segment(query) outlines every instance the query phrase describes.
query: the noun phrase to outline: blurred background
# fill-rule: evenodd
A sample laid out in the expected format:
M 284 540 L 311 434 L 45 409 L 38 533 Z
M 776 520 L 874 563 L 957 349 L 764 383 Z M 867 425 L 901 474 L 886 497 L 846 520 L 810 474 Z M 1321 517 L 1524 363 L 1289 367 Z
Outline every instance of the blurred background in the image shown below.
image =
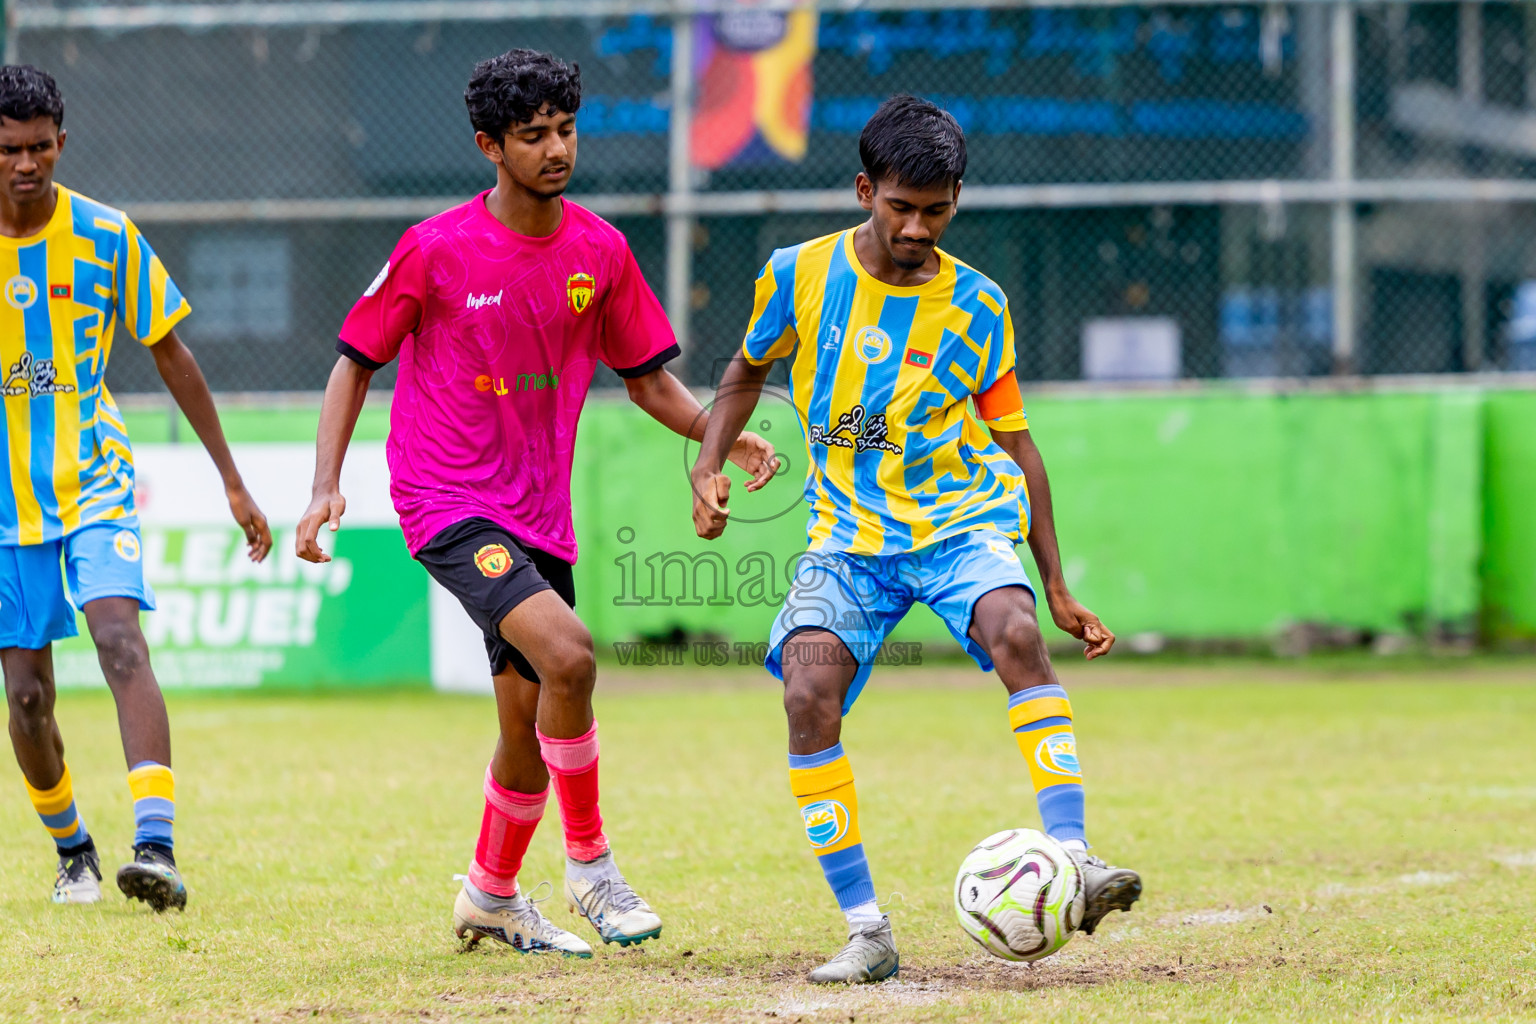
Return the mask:
M 947 106 L 968 131 L 971 169 L 945 248 L 995 278 L 1010 295 L 1027 401 L 1067 510 L 1061 529 L 1084 596 L 1155 650 L 1173 639 L 1395 645 L 1403 638 L 1525 645 L 1536 633 L 1536 545 L 1526 532 L 1536 484 L 1536 5 L 1487 2 L 1064 4 L 890 0 L 819 5 L 636 0 L 254 0 L 133 4 L 8 1 L 6 55 L 50 69 L 65 91 L 70 142 L 59 180 L 131 212 L 193 303 L 185 335 L 249 440 L 309 441 L 339 322 L 406 227 L 490 185 L 461 101 L 472 64 L 515 45 L 547 49 L 582 65 L 581 151 L 572 195 L 624 230 L 685 351 L 673 370 L 702 393 L 715 384 L 747 321 L 754 276 L 773 249 L 854 224 L 858 130 L 883 97 L 910 90 Z M 704 587 L 681 475 L 661 506 L 654 469 L 690 458 L 622 406 L 597 400 L 584 424 L 576 509 L 600 640 L 707 633 L 760 640 L 772 608 L 743 611 L 743 600 L 664 595 L 668 587 Z M 108 380 L 137 412 L 138 440 L 187 441 L 178 419 L 152 416 L 161 388 L 148 355 L 119 345 Z M 748 553 L 795 554 L 803 521 L 791 493 L 745 548 L 708 556 L 709 573 L 737 578 Z M 770 431 L 785 451 L 804 457 L 793 416 Z M 651 556 L 652 603 L 627 591 Z M 289 473 L 308 479 L 308 449 L 295 445 Z

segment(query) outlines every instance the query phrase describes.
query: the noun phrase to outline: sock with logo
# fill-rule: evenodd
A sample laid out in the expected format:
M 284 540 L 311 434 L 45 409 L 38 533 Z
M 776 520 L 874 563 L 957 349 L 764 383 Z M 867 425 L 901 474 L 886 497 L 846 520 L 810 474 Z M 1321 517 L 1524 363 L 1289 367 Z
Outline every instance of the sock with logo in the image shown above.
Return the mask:
M 596 861 L 609 851 L 609 844 L 602 830 L 602 821 L 598 801 L 599 794 L 598 775 L 599 749 L 596 720 L 583 736 L 568 739 L 551 737 L 537 732 L 543 759 L 551 774 L 552 784 L 558 799 L 567 855 L 570 860 L 582 862 Z
M 66 762 L 60 780 L 52 787 L 46 790 L 37 789 L 24 779 L 30 799 L 44 826 L 53 838 L 61 856 L 73 855 L 93 844 L 75 804 L 72 786 L 72 778 Z
M 789 754 L 790 787 L 799 805 L 805 832 L 840 908 L 848 919 L 850 930 L 866 924 L 879 919 L 872 877 L 861 839 L 857 814 L 857 799 L 851 765 L 839 742 L 828 749 L 808 755 Z
M 548 795 L 548 789 L 536 794 L 521 793 L 501 786 L 494 778 L 488 765 L 483 782 L 485 804 L 481 827 L 473 860 L 469 869 L 468 879 L 479 892 L 501 899 L 508 899 L 518 894 L 517 877 L 531 839 L 543 815 Z
M 1064 689 L 1060 685 L 1050 684 L 1034 687 L 1012 694 L 1008 700 L 1009 721 L 1019 747 L 1028 764 L 1044 831 L 1059 842 L 1076 841 L 1086 847 L 1085 824 L 1085 797 L 1073 730 L 1071 707 Z
M 128 773 L 128 781 L 134 804 L 135 830 L 133 840 L 133 847 L 151 846 L 168 855 L 174 853 L 173 826 L 175 814 L 174 775 L 170 767 L 148 760 L 135 764 Z

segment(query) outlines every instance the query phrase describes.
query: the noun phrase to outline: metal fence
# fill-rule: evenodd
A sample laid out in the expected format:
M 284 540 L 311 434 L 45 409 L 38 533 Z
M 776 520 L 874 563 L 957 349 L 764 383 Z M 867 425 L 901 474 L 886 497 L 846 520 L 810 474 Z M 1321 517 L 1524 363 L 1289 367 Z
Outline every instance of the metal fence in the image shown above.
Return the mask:
M 546 48 L 581 63 L 586 88 L 574 195 L 624 230 L 684 343 L 686 380 L 708 386 L 744 330 L 755 274 L 772 249 L 855 223 L 856 134 L 882 97 L 909 90 L 938 100 L 966 125 L 972 157 L 961 208 L 944 247 L 997 280 L 1010 295 L 1026 380 L 1271 376 L 1536 370 L 1536 5 L 1503 3 L 1179 3 L 1156 6 L 885 0 L 805 6 L 650 0 L 359 0 L 242 2 L 81 5 L 25 2 L 9 10 L 8 56 L 51 69 L 65 90 L 70 138 L 59 180 L 135 215 L 194 304 L 184 332 L 219 390 L 302 390 L 323 387 L 337 325 L 406 226 L 490 185 L 489 168 L 474 148 L 461 96 L 473 62 L 516 45 Z M 112 371 L 119 391 L 158 388 L 148 357 L 120 350 Z

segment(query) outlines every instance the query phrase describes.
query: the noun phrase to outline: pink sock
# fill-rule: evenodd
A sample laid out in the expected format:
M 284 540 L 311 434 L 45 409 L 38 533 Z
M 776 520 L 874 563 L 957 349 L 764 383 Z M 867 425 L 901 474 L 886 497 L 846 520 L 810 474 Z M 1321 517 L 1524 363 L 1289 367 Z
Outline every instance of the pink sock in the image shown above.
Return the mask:
M 598 768 L 599 748 L 596 721 L 584 736 L 571 739 L 554 738 L 538 733 L 542 757 L 552 776 L 552 782 L 558 798 L 567 855 L 574 860 L 589 861 L 601 856 L 610 848 L 602 830 L 602 820 L 598 804 Z
M 500 786 L 494 779 L 488 765 L 484 781 L 485 808 L 474 858 L 469 870 L 469 881 L 482 891 L 499 897 L 510 897 L 517 893 L 517 876 L 527 849 L 544 811 L 549 790 L 534 794 L 519 793 Z

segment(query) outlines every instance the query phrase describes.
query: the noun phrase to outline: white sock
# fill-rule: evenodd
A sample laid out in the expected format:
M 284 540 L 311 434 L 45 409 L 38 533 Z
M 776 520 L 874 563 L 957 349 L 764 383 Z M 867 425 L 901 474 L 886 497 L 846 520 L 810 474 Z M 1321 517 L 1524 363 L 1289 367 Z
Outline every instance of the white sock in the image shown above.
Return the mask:
M 1088 846 L 1085 840 L 1076 838 L 1059 841 L 1062 847 L 1070 852 L 1074 851 L 1079 852 L 1087 852 Z
M 844 911 L 850 930 L 855 931 L 872 924 L 879 924 L 883 916 L 875 900 L 870 900 Z
M 611 850 L 591 862 L 578 861 L 567 857 L 566 877 L 578 878 L 593 882 L 606 878 L 621 877 Z

